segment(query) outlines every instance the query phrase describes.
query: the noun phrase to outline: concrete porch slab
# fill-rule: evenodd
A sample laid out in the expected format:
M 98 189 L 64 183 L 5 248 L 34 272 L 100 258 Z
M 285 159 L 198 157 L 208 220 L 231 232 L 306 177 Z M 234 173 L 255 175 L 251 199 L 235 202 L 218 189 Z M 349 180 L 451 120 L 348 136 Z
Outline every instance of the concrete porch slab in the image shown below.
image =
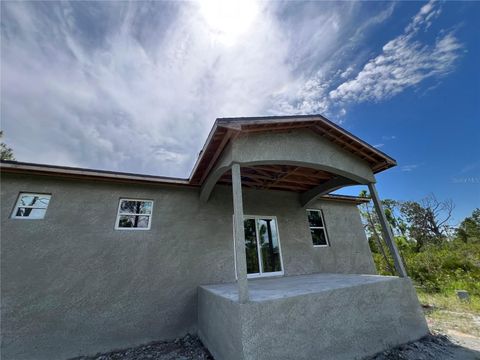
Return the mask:
M 428 328 L 411 282 L 408 278 L 402 278 L 371 275 L 315 274 L 300 276 L 249 280 L 250 302 L 239 304 L 236 283 L 201 286 L 198 293 L 198 316 L 199 336 L 216 359 L 357 359 L 372 355 L 385 349 L 418 339 L 428 333 Z

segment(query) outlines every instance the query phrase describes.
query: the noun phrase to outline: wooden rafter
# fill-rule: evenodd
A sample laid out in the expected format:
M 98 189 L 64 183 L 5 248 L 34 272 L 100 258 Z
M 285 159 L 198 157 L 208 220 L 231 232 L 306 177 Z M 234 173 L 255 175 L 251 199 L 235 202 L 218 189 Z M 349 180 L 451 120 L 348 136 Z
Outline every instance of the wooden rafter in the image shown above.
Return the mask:
M 331 137 L 340 147 L 345 148 L 349 148 L 353 153 L 358 155 L 363 154 L 361 155 L 370 161 L 374 162 L 374 163 L 378 161 L 378 160 L 367 154 L 356 146 L 352 145 L 352 143 L 348 142 L 346 138 L 345 138 L 340 135 L 335 135 L 333 130 L 331 129 L 330 128 L 327 132 L 324 128 L 318 126 L 313 129 L 317 129 L 316 132 L 322 134 L 320 135 L 325 135 Z
M 246 166 L 241 168 L 242 176 L 242 183 L 246 188 L 284 190 L 298 192 L 304 192 L 316 187 L 331 179 L 334 175 L 324 171 L 296 166 L 271 164 L 273 165 Z M 218 183 L 231 184 L 231 178 L 229 170 L 219 179 Z

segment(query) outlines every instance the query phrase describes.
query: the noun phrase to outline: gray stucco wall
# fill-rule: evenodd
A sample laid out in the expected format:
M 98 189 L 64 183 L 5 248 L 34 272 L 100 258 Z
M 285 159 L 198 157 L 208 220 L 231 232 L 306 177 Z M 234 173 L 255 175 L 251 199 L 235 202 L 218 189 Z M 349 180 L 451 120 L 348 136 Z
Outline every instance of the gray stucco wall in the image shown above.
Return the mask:
M 349 177 L 363 183 L 376 182 L 370 166 L 367 162 L 354 155 L 328 140 L 309 130 L 304 129 L 302 130 L 293 130 L 289 132 L 267 133 L 262 132 L 242 135 L 234 140 L 232 146 L 232 160 L 243 164 L 256 163 L 288 163 L 295 164 L 299 162 L 306 164 L 314 168 L 319 168 Z
M 288 296 L 269 296 L 267 292 L 261 299 L 257 298 L 244 304 L 230 298 L 231 292 L 222 285 L 207 286 L 199 288 L 199 335 L 217 360 L 282 360 L 299 359 L 346 360 L 361 359 L 395 346 L 416 340 L 428 334 L 428 328 L 410 278 L 384 277 L 376 276 L 371 279 L 335 279 L 341 275 L 326 275 L 326 279 L 318 278 L 319 282 L 325 282 L 325 288 L 302 292 Z M 277 283 L 281 287 L 286 282 L 284 278 Z M 301 282 L 305 280 L 289 278 L 289 280 Z M 345 282 L 351 286 L 341 286 Z M 232 341 L 232 333 L 236 340 Z M 308 283 L 305 288 L 309 289 Z
M 172 338 L 197 330 L 196 294 L 198 285 L 234 281 L 233 258 L 231 188 L 224 186 L 216 186 L 209 203 L 199 201 L 198 189 L 161 186 L 134 185 L 54 179 L 48 177 L 1 174 L 1 235 L 2 359 L 59 359 L 143 343 L 154 340 Z M 347 203 L 320 201 L 314 207 L 323 209 L 331 247 L 314 249 L 311 242 L 305 210 L 300 207 L 297 194 L 277 191 L 244 191 L 245 214 L 255 215 L 273 215 L 277 217 L 282 250 L 285 276 L 321 272 L 354 273 L 374 273 L 374 267 L 356 206 Z M 150 231 L 114 231 L 118 202 L 122 197 L 155 200 Z M 20 191 L 53 194 L 44 220 L 16 220 L 9 217 Z
M 213 168 L 202 187 L 203 196 L 207 199 L 211 190 L 218 180 L 231 167 L 232 161 L 243 165 L 280 164 L 303 166 L 326 171 L 339 175 L 363 184 L 376 181 L 373 173 L 368 163 L 337 145 L 321 137 L 309 130 L 293 130 L 288 132 L 243 134 L 231 141 L 223 151 L 218 161 Z

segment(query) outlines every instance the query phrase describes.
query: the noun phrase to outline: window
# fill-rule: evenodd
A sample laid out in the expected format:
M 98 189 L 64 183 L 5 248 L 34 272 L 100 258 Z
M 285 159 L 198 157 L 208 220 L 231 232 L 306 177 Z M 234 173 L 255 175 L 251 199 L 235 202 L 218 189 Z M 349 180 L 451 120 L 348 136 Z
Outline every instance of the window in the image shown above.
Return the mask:
M 307 210 L 310 232 L 312 237 L 313 245 L 316 246 L 329 246 L 325 224 L 322 211 L 320 210 Z
M 115 229 L 122 230 L 149 230 L 150 228 L 153 205 L 153 201 L 147 200 L 125 199 L 120 199 Z
M 43 219 L 45 215 L 51 196 L 46 194 L 20 193 L 19 197 L 13 212 L 12 218 L 19 219 Z
M 272 216 L 266 216 L 244 215 L 245 246 L 245 251 L 247 271 L 247 278 L 253 278 L 267 276 L 276 276 L 283 275 L 283 264 L 280 241 L 276 217 Z M 235 274 L 236 270 L 236 254 L 235 257 Z M 234 245 L 236 240 L 234 230 Z

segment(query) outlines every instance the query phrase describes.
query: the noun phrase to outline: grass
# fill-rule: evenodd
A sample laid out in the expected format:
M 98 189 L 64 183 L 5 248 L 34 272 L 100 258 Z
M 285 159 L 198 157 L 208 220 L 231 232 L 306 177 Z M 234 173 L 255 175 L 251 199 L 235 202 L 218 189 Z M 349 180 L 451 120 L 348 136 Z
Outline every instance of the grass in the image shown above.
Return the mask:
M 418 297 L 425 310 L 425 314 L 428 322 L 431 329 L 445 333 L 452 330 L 480 338 L 480 296 L 471 296 L 468 302 L 459 299 L 454 292 L 442 293 L 429 293 L 420 288 L 417 288 Z
M 432 305 L 436 308 L 445 310 L 465 312 L 471 313 L 475 314 L 480 315 L 480 297 L 471 295 L 469 301 L 460 300 L 457 296 L 455 292 L 439 293 L 430 293 L 420 288 L 416 288 L 417 292 L 420 301 L 422 305 Z

